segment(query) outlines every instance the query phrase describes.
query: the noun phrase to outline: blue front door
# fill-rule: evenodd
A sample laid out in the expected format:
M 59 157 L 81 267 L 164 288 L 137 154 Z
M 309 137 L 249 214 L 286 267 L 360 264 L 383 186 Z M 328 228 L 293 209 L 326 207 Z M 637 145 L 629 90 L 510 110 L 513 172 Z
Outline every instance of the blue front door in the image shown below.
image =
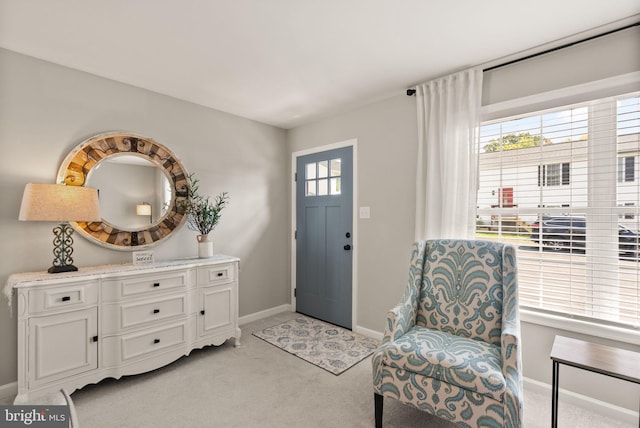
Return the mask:
M 297 157 L 296 207 L 296 311 L 350 329 L 352 325 L 352 258 L 353 154 L 352 146 L 338 149 Z

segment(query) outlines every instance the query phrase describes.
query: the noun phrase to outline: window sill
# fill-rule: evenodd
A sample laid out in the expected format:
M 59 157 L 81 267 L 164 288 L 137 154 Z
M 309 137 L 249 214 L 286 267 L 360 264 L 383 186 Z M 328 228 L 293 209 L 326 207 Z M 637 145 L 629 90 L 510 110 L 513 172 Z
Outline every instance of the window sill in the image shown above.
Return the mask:
M 614 340 L 635 345 L 640 345 L 640 329 L 626 329 L 618 327 L 581 320 L 574 319 L 538 312 L 526 309 L 520 309 L 520 315 L 521 321 L 525 322 L 587 335 Z

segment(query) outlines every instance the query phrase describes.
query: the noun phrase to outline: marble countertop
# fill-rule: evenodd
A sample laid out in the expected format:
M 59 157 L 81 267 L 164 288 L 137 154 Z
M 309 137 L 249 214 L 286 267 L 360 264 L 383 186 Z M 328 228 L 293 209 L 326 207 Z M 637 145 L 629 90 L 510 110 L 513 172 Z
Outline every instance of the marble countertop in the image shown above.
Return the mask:
M 17 273 L 10 275 L 3 289 L 3 293 L 11 308 L 13 290 L 22 286 L 32 285 L 40 281 L 47 281 L 48 283 L 63 282 L 68 279 L 72 279 L 76 277 L 89 278 L 102 278 L 130 272 L 149 270 L 163 270 L 164 268 L 183 267 L 196 267 L 200 265 L 209 264 L 217 262 L 222 263 L 226 262 L 239 261 L 239 258 L 220 254 L 207 258 L 197 258 L 197 257 L 154 262 L 150 264 L 142 264 L 134 265 L 133 263 L 113 264 L 85 267 L 81 267 L 78 271 L 58 273 L 52 274 L 46 271 L 27 272 Z

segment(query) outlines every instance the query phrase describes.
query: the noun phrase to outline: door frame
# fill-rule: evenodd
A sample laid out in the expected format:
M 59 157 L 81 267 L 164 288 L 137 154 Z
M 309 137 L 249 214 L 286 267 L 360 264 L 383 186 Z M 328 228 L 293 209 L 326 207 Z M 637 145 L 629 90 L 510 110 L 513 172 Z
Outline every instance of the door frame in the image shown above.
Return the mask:
M 352 211 L 352 231 L 353 235 L 352 256 L 352 276 L 351 280 L 352 292 L 352 331 L 355 331 L 357 324 L 357 306 L 358 284 L 357 277 L 358 271 L 357 267 L 358 253 L 359 246 L 358 241 L 357 203 L 358 199 L 357 172 L 357 138 L 347 140 L 330 144 L 292 152 L 291 177 L 291 229 L 290 233 L 291 241 L 291 288 L 290 290 L 292 311 L 296 312 L 296 301 L 295 292 L 297 280 L 296 273 L 297 255 L 297 242 L 295 238 L 295 232 L 297 228 L 297 224 L 296 207 L 297 203 L 296 192 L 296 180 L 295 175 L 296 171 L 297 159 L 299 157 L 341 148 L 352 147 L 352 172 L 353 176 Z

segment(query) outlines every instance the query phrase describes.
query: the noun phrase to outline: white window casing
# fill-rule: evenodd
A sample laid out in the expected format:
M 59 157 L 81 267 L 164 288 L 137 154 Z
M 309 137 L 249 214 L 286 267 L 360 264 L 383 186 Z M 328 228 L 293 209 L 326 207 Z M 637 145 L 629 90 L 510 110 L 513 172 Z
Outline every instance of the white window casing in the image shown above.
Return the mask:
M 640 71 L 588 85 L 582 85 L 535 96 L 535 102 L 527 109 L 532 97 L 482 109 L 492 119 L 483 121 L 480 145 L 477 234 L 479 238 L 513 241 L 518 249 L 519 264 L 520 300 L 526 320 L 582 332 L 586 326 L 606 337 L 614 331 L 617 339 L 640 344 L 640 260 L 620 252 L 619 227 L 640 230 L 640 189 L 635 170 L 640 150 Z M 557 235 L 560 250 L 550 247 L 541 239 L 537 242 L 532 241 L 532 224 L 537 221 L 544 227 L 544 220 L 551 217 L 581 219 L 582 227 L 572 227 L 570 232 Z M 483 152 L 482 145 L 492 141 L 505 141 L 504 136 L 521 132 L 540 136 L 545 140 L 539 145 L 489 153 Z M 586 92 L 607 97 L 560 107 L 560 102 L 572 98 L 572 93 L 580 92 L 583 100 Z M 536 110 L 539 105 L 555 105 L 554 109 Z M 620 93 L 630 88 L 635 86 L 636 92 Z M 537 237 L 548 238 L 546 232 L 547 228 Z M 509 116 L 508 112 L 520 112 L 518 116 Z

